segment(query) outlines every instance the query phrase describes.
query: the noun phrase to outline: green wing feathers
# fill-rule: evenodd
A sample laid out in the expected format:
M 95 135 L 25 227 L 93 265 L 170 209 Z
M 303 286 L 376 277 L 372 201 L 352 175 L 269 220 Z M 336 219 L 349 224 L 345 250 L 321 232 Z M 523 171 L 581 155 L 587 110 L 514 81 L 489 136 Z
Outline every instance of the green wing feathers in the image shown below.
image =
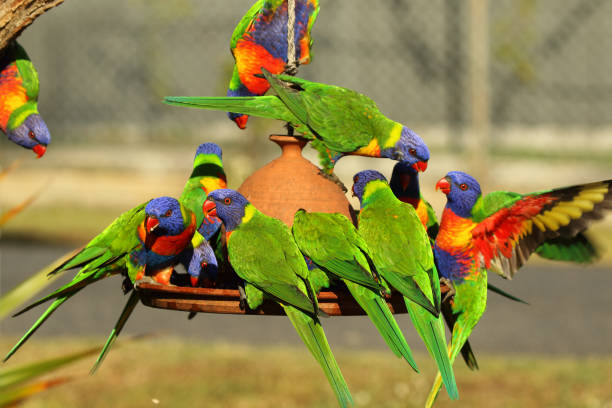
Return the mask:
M 548 240 L 540 245 L 535 251 L 540 256 L 546 259 L 560 261 L 580 263 L 591 263 L 597 261 L 601 255 L 597 247 L 585 233 L 579 233 L 573 237 L 560 237 Z

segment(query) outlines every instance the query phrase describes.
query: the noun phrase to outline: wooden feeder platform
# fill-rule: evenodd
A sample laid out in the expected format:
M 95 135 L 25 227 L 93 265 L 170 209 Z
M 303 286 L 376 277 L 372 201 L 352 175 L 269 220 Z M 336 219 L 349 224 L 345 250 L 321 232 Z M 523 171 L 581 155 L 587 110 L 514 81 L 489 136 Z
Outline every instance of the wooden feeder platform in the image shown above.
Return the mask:
M 198 288 L 162 285 L 147 283 L 141 283 L 136 286 L 142 303 L 147 306 L 157 308 L 177 310 L 189 312 L 252 315 L 285 315 L 281 306 L 273 300 L 265 299 L 262 305 L 255 310 L 240 308 L 240 299 L 239 290 L 233 289 Z M 319 308 L 329 316 L 345 316 L 366 315 L 363 310 L 348 292 L 338 291 L 321 291 L 318 296 Z M 392 313 L 407 313 L 404 300 L 401 294 L 394 291 L 391 296 L 386 299 Z

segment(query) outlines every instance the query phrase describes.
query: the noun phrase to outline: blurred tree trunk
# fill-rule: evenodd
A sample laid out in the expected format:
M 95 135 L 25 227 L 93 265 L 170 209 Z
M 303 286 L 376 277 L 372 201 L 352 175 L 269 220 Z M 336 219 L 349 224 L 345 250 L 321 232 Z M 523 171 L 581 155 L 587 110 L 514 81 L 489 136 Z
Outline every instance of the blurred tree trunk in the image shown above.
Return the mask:
M 65 0 L 0 0 L 0 51 L 8 45 L 10 41 L 18 37 L 24 29 L 30 25 L 35 19 L 50 9 L 62 3 Z

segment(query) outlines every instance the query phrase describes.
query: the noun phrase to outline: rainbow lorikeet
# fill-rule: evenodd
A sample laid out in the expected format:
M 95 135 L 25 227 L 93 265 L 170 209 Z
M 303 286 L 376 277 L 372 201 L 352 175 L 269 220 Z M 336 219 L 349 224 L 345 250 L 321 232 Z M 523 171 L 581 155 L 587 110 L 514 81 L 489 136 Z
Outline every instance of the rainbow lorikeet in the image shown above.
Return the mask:
M 118 274 L 125 275 L 124 288 L 126 292 L 131 290 L 133 281 L 139 273 L 142 274 L 142 264 L 137 263 L 142 259 L 146 238 L 139 238 L 138 230 L 143 231 L 146 237 L 146 202 L 122 214 L 101 233 L 95 237 L 78 253 L 50 273 L 55 274 L 76 268 L 81 268 L 73 279 L 67 284 L 17 313 L 18 315 L 48 300 L 55 299 L 52 303 L 7 355 L 4 360 L 9 358 L 44 322 L 63 303 L 86 286 L 106 277 Z M 206 226 L 202 226 L 204 219 L 202 207 L 206 198 L 205 189 L 212 189 L 225 184 L 220 148 L 211 142 L 200 145 L 197 149 L 192 173 L 185 186 L 181 199 L 186 211 L 195 215 L 197 221 L 202 220 L 198 231 L 193 234 L 191 246 L 194 250 L 189 260 L 189 245 L 182 257 L 193 284 L 201 279 L 200 272 L 204 269 L 204 277 L 214 278 L 217 267 L 215 257 L 211 255 L 207 242 L 203 239 L 214 238 L 214 234 L 219 228 L 218 221 L 216 229 L 209 226 L 216 224 L 214 218 L 208 217 Z M 133 292 L 128 301 L 119 321 L 125 322 L 138 301 L 137 292 Z M 169 276 L 167 271 L 158 278 Z
M 258 0 L 248 11 L 238 24 L 232 36 L 230 47 L 235 63 L 227 94 L 227 96 L 255 96 L 264 95 L 270 86 L 266 80 L 254 75 L 261 74 L 262 67 L 274 74 L 282 74 L 288 61 L 288 42 L 287 38 L 288 0 Z M 311 29 L 319 12 L 319 0 L 295 0 L 295 22 L 294 26 L 295 52 L 296 59 L 299 64 L 308 64 L 311 60 Z M 248 115 L 238 113 L 228 112 L 228 116 L 243 130 L 246 126 Z
M 426 228 L 431 239 L 435 241 L 439 227 L 439 223 L 432 207 L 422 196 L 420 190 L 418 172 L 411 167 L 401 162 L 394 166 L 391 179 L 389 184 L 396 197 L 402 201 L 413 205 L 421 221 Z M 580 232 L 574 236 L 568 237 L 561 236 L 545 241 L 535 249 L 536 254 L 546 259 L 579 263 L 591 263 L 599 258 L 600 254 L 596 246 L 584 233 Z M 508 296 L 514 300 L 518 300 L 512 296 L 489 284 L 489 289 L 504 296 Z
M 48 128 L 38 111 L 39 82 L 37 73 L 26 52 L 17 42 L 13 42 L 3 50 L 0 56 L 0 128 L 11 141 L 25 148 L 33 150 L 39 158 L 43 156 L 51 138 Z
M 16 351 L 61 304 L 89 284 L 108 276 L 119 273 L 127 275 L 131 282 L 143 278 L 146 274 L 161 282 L 167 282 L 173 266 L 183 260 L 186 249 L 190 247 L 192 237 L 196 229 L 195 215 L 185 208 L 175 199 L 168 197 L 161 197 L 154 199 L 121 216 L 98 236 L 82 251 L 64 265 L 51 272 L 56 274 L 64 268 L 83 267 L 71 282 L 22 310 L 17 315 L 51 299 L 56 299 L 4 358 L 5 362 Z M 113 331 L 116 337 L 136 304 L 139 296 L 134 292 L 127 303 L 131 306 L 120 327 Z M 121 228 L 139 218 L 143 218 L 136 229 Z M 99 362 L 109 347 L 105 346 L 100 356 Z M 131 290 L 132 286 L 128 285 L 126 291 Z M 103 242 L 110 239 L 110 245 Z
M 422 172 L 426 169 L 429 158 L 429 150 L 425 143 L 415 132 L 404 126 L 385 117 L 370 98 L 349 89 L 309 81 L 294 77 L 282 75 L 272 75 L 264 68 L 262 72 L 277 94 L 252 97 L 166 97 L 164 102 L 169 104 L 215 110 L 226 110 L 287 121 L 299 132 L 312 142 L 313 147 L 318 150 L 321 163 L 326 174 L 331 174 L 335 163 L 344 155 L 358 155 L 372 157 L 382 157 L 405 162 Z
M 354 176 L 353 192 L 359 199 L 361 206 L 358 219 L 358 232 L 364 239 L 369 249 L 377 271 L 389 285 L 404 295 L 407 310 L 416 329 L 443 375 L 444 384 L 451 399 L 458 399 L 458 392 L 452 366 L 446 353 L 446 343 L 443 320 L 440 315 L 441 299 L 438 275 L 429 239 L 413 207 L 400 201 L 395 197 L 383 175 L 376 170 L 364 170 Z
M 397 163 L 394 167 L 389 185 L 397 198 L 404 202 L 412 204 L 416 211 L 419 218 L 427 230 L 433 245 L 439 229 L 439 223 L 432 207 L 422 196 L 420 189 L 418 172 L 402 163 Z M 535 252 L 542 257 L 553 260 L 566 261 L 581 263 L 589 263 L 595 261 L 600 255 L 596 247 L 585 234 L 581 232 L 572 237 L 557 237 L 544 242 L 536 248 Z M 479 368 L 467 339 L 460 351 L 467 365 L 473 369 Z M 487 288 L 491 291 L 515 301 L 526 303 L 522 300 L 487 282 Z M 448 302 L 442 302 L 442 312 L 448 325 L 452 330 L 452 311 Z M 443 292 L 450 288 L 442 284 Z
M 478 182 L 465 172 L 453 171 L 437 182 L 436 188 L 441 190 L 447 197 L 447 203 L 443 212 L 439 232 L 436 238 L 434 249 L 441 277 L 455 294 L 449 299 L 453 317 L 451 343 L 449 347 L 449 357 L 452 362 L 486 309 L 487 288 L 487 270 L 492 270 L 505 277 L 512 277 L 534 251 L 544 242 L 561 237 L 570 238 L 585 230 L 591 221 L 601 218 L 605 209 L 612 209 L 612 180 L 603 181 L 527 194 L 499 191 L 483 196 Z M 439 389 L 440 380 L 437 376 L 427 401 L 427 407 L 432 405 Z
M 354 298 L 370 318 L 389 347 L 399 357 L 403 357 L 414 369 L 418 370 L 410 349 L 381 292 L 385 290 L 374 278 L 371 268 L 372 261 L 366 244 L 351 221 L 342 214 L 314 212 L 309 213 L 302 209 L 295 213 L 292 232 L 299 249 L 317 266 L 332 275 L 342 280 Z
M 195 250 L 189 267 L 187 271 L 190 276 L 192 286 L 198 286 L 203 279 L 215 281 L 217 269 L 221 265 L 203 265 L 202 262 L 206 263 L 206 259 L 210 259 L 210 246 L 215 252 L 215 257 L 218 261 L 223 260 L 220 229 L 222 224 L 219 217 L 207 216 L 203 213 L 202 206 L 208 194 L 213 191 L 220 188 L 226 188 L 227 183 L 222 160 L 222 150 L 217 144 L 208 142 L 199 145 L 196 151 L 193 164 L 193 170 L 185 185 L 179 201 L 196 215 L 196 224 L 200 226 L 192 238 L 192 246 Z M 202 270 L 207 271 L 211 276 L 199 276 Z M 198 268 L 198 260 L 202 261 Z
M 309 280 L 308 268 L 287 226 L 279 220 L 265 215 L 259 211 L 238 192 L 228 189 L 221 189 L 211 192 L 205 205 L 205 211 L 220 218 L 225 225 L 228 257 L 229 262 L 239 277 L 244 280 L 247 304 L 253 310 L 262 303 L 264 296 L 269 296 L 280 304 L 307 347 L 321 366 L 341 406 L 346 407 L 352 403 L 352 397 L 340 370 L 332 353 L 321 325 L 317 316 L 319 312 L 316 296 Z

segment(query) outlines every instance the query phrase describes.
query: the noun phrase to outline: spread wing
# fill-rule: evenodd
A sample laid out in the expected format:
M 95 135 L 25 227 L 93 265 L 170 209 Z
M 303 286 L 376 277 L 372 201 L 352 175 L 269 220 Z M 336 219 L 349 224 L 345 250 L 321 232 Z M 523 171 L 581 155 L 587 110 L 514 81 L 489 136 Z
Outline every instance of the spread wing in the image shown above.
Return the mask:
M 480 255 L 480 261 L 486 268 L 490 268 L 504 277 L 511 278 L 534 251 L 544 243 L 553 243 L 560 238 L 570 239 L 586 229 L 591 221 L 602 218 L 605 210 L 612 209 L 612 193 L 611 189 L 612 179 L 598 182 L 556 189 L 548 191 L 522 195 L 501 192 L 493 193 L 483 199 L 483 213 L 488 213 L 472 231 L 474 245 Z M 507 200 L 499 200 L 504 193 Z

